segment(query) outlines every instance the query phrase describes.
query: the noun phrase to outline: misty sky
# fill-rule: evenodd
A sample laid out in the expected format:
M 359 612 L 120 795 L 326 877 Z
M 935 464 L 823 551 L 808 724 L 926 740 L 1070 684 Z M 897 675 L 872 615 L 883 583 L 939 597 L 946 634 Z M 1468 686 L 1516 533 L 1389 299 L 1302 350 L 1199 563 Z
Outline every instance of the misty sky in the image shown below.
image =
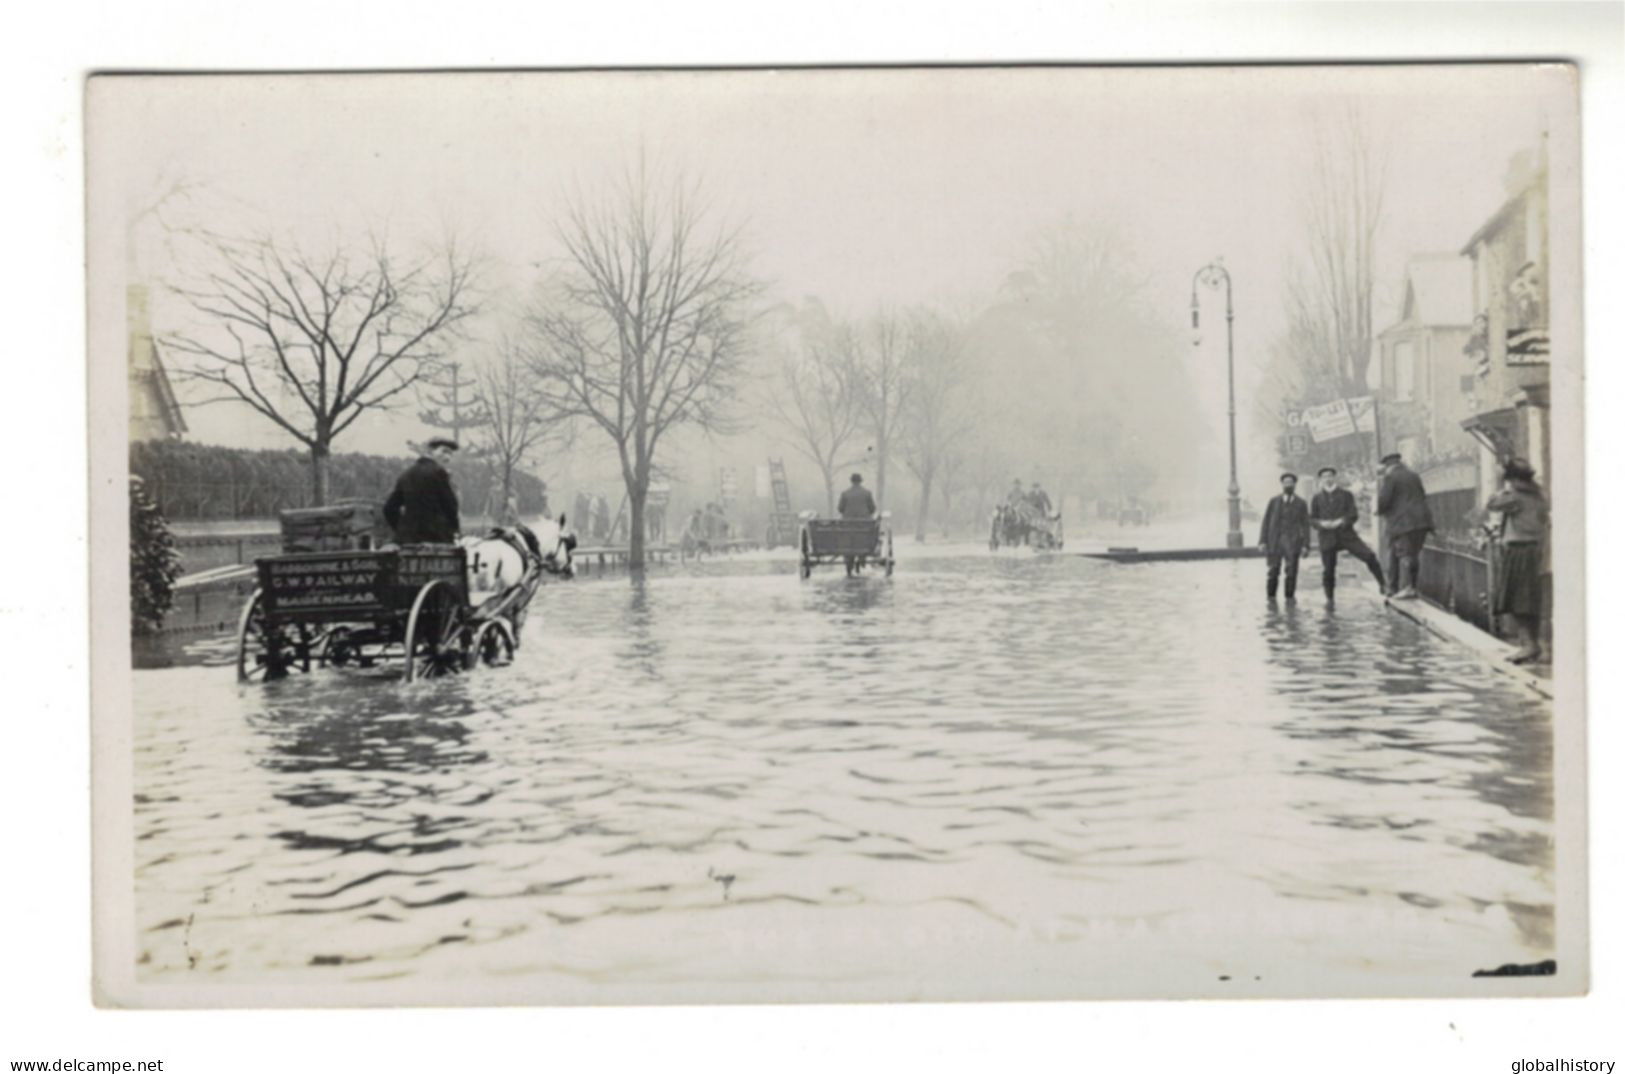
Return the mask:
M 1244 395 L 1281 323 L 1281 285 L 1289 256 L 1302 248 L 1299 205 L 1316 111 L 1357 99 L 1391 152 L 1385 226 L 1379 251 L 1378 329 L 1391 322 L 1406 255 L 1458 249 L 1501 200 L 1508 157 L 1537 140 L 1546 109 L 1568 107 L 1562 70 L 1508 67 L 1038 70 L 1034 69 L 127 79 L 92 89 L 90 181 L 115 186 L 137 208 L 168 174 L 205 185 L 185 210 L 219 228 L 293 228 L 307 235 L 384 226 L 401 241 L 430 238 L 448 227 L 489 256 L 502 301 L 512 302 L 555 250 L 550 235 L 555 212 L 574 187 L 590 190 L 645 149 L 653 159 L 703 177 L 720 210 L 746 221 L 756 269 L 773 283 L 775 297 L 818 296 L 839 313 L 861 314 L 879 305 L 943 300 L 975 306 L 1013 269 L 1035 229 L 1065 217 L 1113 224 L 1147 279 L 1147 299 L 1185 323 L 1193 271 L 1221 254 L 1236 281 L 1238 390 Z M 1211 345 L 1186 357 L 1221 426 L 1223 349 Z M 279 445 L 277 435 L 253 436 L 217 411 L 193 422 L 200 439 Z M 135 230 L 140 275 L 172 272 L 149 221 Z M 399 452 L 401 430 L 373 424 L 339 448 Z

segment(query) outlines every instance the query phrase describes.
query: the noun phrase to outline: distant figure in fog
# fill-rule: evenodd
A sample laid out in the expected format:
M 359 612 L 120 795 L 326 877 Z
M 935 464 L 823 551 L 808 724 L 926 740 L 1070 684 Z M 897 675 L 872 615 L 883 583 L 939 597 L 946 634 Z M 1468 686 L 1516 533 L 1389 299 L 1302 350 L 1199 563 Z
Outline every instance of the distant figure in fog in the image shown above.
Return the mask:
M 437 437 L 428 441 L 423 455 L 401 475 L 383 507 L 383 513 L 399 544 L 437 543 L 448 544 L 455 541 L 460 529 L 459 505 L 447 467 L 459 446 L 449 438 Z
M 878 512 L 874 497 L 863 484 L 862 474 L 852 473 L 848 489 L 842 492 L 837 505 L 838 513 L 842 519 L 853 520 L 865 520 L 874 518 Z
M 1259 543 L 1267 558 L 1267 598 L 1274 601 L 1284 565 L 1285 571 L 1285 599 L 1294 601 L 1300 559 L 1308 555 L 1311 530 L 1308 505 L 1296 493 L 1297 475 L 1291 472 L 1280 475 L 1282 493 L 1269 501 L 1262 520 Z
M 680 540 L 680 549 L 683 558 L 697 558 L 710 551 L 710 544 L 707 532 L 707 520 L 701 508 L 694 508 Z
M 1525 460 L 1513 459 L 1504 465 L 1502 489 L 1486 505 L 1486 509 L 1502 516 L 1498 536 L 1502 548 L 1494 591 L 1494 612 L 1512 616 L 1517 626 L 1520 649 L 1508 659 L 1520 665 L 1541 659 L 1542 580 L 1545 544 L 1549 517 L 1547 498 L 1535 479 L 1535 473 Z
M 1312 526 L 1317 530 L 1320 556 L 1323 566 L 1323 588 L 1328 601 L 1334 600 L 1338 552 L 1345 551 L 1366 565 L 1376 581 L 1380 592 L 1386 592 L 1384 576 L 1378 557 L 1362 540 L 1354 528 L 1358 511 L 1353 493 L 1337 484 L 1337 469 L 1323 466 L 1317 473 L 1319 487 L 1311 503 L 1309 515 Z
M 868 489 L 863 486 L 861 473 L 852 473 L 848 489 L 842 492 L 837 505 L 840 516 L 843 520 L 869 520 L 875 518 L 878 513 L 876 502 Z M 846 556 L 844 560 L 847 577 L 853 576 L 864 564 L 862 557 Z
M 1386 522 L 1388 538 L 1396 568 L 1394 600 L 1416 599 L 1421 555 L 1427 535 L 1434 527 L 1423 484 L 1419 476 L 1403 464 L 1400 453 L 1389 453 L 1382 460 L 1377 512 Z

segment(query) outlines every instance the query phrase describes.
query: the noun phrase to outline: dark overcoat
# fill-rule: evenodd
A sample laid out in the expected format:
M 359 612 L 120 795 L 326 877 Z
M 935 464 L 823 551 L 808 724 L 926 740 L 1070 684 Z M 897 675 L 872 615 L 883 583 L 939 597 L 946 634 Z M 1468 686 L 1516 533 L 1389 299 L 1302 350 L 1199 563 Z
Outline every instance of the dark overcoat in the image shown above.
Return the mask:
M 384 514 L 399 544 L 432 543 L 452 543 L 460 529 L 459 506 L 448 471 L 431 457 L 421 457 L 402 474 L 384 506 Z
M 1342 522 L 1341 526 L 1332 529 L 1316 528 L 1318 543 L 1322 550 L 1338 547 L 1343 534 L 1352 532 L 1359 515 L 1355 497 L 1351 491 L 1342 487 L 1335 487 L 1329 491 L 1322 490 L 1316 492 L 1311 503 L 1310 516 L 1312 520 L 1337 520 Z
M 1421 479 L 1415 472 L 1401 464 L 1395 466 L 1382 480 L 1379 491 L 1377 513 L 1386 522 L 1386 532 L 1389 539 L 1416 532 L 1431 532 L 1435 528 Z
M 842 519 L 872 519 L 877 511 L 875 500 L 869 490 L 861 485 L 852 485 L 842 492 L 838 502 L 838 513 Z
M 1270 552 L 1298 555 L 1308 546 L 1310 538 L 1309 507 L 1302 497 L 1295 494 L 1289 499 L 1283 494 L 1270 499 L 1261 524 L 1259 543 Z

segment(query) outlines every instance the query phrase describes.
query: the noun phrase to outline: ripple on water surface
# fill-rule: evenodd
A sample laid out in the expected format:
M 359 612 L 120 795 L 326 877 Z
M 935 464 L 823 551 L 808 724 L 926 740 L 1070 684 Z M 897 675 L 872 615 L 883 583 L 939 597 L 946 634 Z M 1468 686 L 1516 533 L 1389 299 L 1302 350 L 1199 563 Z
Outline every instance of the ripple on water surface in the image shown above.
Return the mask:
M 1552 947 L 1550 731 L 1545 703 L 1496 681 L 1467 656 L 1366 600 L 1266 607 L 1254 564 L 1122 565 L 981 555 L 904 561 L 895 578 L 793 577 L 786 563 L 712 564 L 635 583 L 613 578 L 544 588 L 515 666 L 406 688 L 373 673 L 332 671 L 241 689 L 226 667 L 196 666 L 136 673 L 137 901 L 141 971 L 147 979 L 528 981 L 589 988 L 618 983 L 827 981 L 862 995 L 956 995 L 932 984 L 1008 957 L 1012 986 L 989 967 L 980 992 L 1021 991 L 1034 973 L 1075 995 L 1113 991 L 1143 966 L 1153 989 L 1282 967 L 1306 981 L 1438 975 L 1454 980 L 1482 967 L 1549 957 Z

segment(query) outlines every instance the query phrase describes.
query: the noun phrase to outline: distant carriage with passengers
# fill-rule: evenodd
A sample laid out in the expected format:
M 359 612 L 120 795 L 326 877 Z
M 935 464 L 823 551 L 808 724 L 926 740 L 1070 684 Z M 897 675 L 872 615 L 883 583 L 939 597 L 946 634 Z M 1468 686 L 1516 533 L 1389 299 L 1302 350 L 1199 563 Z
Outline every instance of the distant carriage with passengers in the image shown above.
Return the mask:
M 1060 514 L 1041 511 L 1025 505 L 1000 504 L 995 509 L 990 522 L 989 547 L 995 551 L 1002 547 L 1028 547 L 1045 551 L 1060 550 L 1064 544 L 1064 529 Z
M 560 543 L 544 556 L 532 535 L 520 528 L 496 529 L 488 537 L 450 544 L 383 545 L 375 504 L 355 503 L 282 513 L 284 554 L 256 560 L 258 585 L 239 617 L 236 667 L 239 681 L 262 682 L 321 667 L 368 667 L 399 664 L 404 682 L 509 662 L 518 648 L 528 606 L 546 574 L 570 576 L 569 546 L 560 518 Z

